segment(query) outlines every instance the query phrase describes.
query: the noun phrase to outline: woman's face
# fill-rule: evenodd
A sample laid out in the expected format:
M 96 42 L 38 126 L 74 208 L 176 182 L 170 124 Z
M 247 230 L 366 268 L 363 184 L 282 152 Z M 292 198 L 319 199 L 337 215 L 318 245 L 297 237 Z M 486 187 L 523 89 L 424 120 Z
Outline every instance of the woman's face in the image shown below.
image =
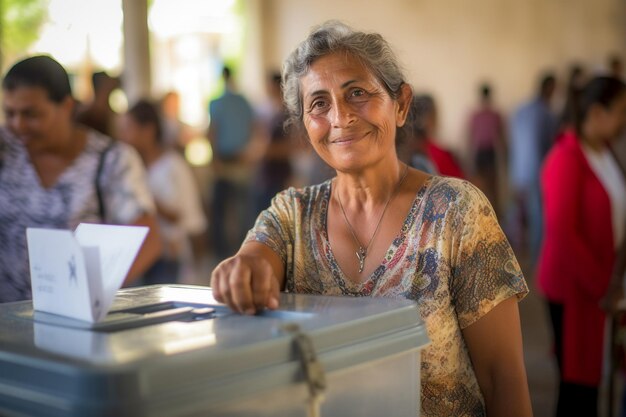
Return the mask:
M 56 147 L 57 136 L 64 126 L 70 123 L 73 106 L 72 98 L 68 97 L 60 103 L 53 102 L 44 88 L 23 86 L 12 90 L 3 90 L 3 110 L 7 127 L 19 138 L 30 151 L 35 152 Z
M 375 164 L 386 157 L 395 157 L 395 142 L 396 128 L 404 124 L 411 96 L 411 91 L 408 85 L 403 85 L 401 97 L 397 100 L 392 99 L 378 79 L 357 58 L 345 53 L 334 53 L 320 58 L 313 63 L 309 71 L 300 81 L 303 106 L 303 122 L 312 145 L 321 158 L 332 167 L 340 171 L 358 170 Z

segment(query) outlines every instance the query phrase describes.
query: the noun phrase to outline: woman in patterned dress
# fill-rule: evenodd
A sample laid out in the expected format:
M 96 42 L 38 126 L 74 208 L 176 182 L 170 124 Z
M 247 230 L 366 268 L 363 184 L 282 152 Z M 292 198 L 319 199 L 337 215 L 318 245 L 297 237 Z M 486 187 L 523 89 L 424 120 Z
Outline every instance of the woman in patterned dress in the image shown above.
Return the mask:
M 313 148 L 325 162 L 336 170 L 336 176 L 322 184 L 279 192 L 268 209 L 261 213 L 238 253 L 218 265 L 212 275 L 213 295 L 239 313 L 250 314 L 265 308 L 278 308 L 278 291 L 328 295 L 402 297 L 416 300 L 432 343 L 422 353 L 422 416 L 528 416 L 532 414 L 524 365 L 517 301 L 528 292 L 521 270 L 485 196 L 467 181 L 427 174 L 401 163 L 396 152 L 396 142 L 406 121 L 412 94 L 389 45 L 379 34 L 358 32 L 338 22 L 329 22 L 315 29 L 286 60 L 283 69 L 283 87 L 291 124 L 304 129 Z

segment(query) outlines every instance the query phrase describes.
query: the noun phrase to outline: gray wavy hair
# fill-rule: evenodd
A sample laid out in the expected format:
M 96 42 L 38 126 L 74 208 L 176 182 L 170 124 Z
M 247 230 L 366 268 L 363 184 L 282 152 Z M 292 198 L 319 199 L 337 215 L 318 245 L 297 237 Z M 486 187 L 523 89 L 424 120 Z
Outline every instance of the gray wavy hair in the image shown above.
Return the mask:
M 303 132 L 303 101 L 300 85 L 300 79 L 307 74 L 311 66 L 317 59 L 335 52 L 344 52 L 353 56 L 360 60 L 382 84 L 392 99 L 397 99 L 400 95 L 401 88 L 405 81 L 405 77 L 397 58 L 388 42 L 379 33 L 367 33 L 354 30 L 346 24 L 332 19 L 313 29 L 307 38 L 288 56 L 283 65 L 282 72 L 282 84 L 284 101 L 289 114 L 288 118 L 285 123 L 285 128 L 295 128 Z M 400 129 L 396 136 L 398 140 Z

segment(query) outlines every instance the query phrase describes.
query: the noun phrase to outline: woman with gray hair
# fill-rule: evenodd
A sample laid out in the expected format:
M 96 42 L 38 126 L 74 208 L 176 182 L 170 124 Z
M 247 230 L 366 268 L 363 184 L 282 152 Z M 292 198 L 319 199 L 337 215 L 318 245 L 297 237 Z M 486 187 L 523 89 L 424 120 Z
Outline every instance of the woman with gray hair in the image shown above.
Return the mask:
M 239 313 L 252 314 L 265 308 L 277 309 L 279 291 L 325 295 L 403 297 L 416 301 L 432 342 L 422 353 L 422 416 L 528 416 L 532 414 L 524 365 L 517 303 L 528 291 L 522 272 L 485 196 L 467 181 L 427 174 L 403 164 L 396 154 L 396 142 L 406 121 L 413 94 L 388 43 L 378 34 L 355 31 L 340 22 L 329 22 L 313 30 L 287 59 L 282 70 L 284 93 L 292 127 L 302 129 L 321 158 L 336 171 L 336 176 L 322 184 L 279 192 L 268 209 L 262 212 L 237 254 L 219 264 L 212 274 L 213 295 Z

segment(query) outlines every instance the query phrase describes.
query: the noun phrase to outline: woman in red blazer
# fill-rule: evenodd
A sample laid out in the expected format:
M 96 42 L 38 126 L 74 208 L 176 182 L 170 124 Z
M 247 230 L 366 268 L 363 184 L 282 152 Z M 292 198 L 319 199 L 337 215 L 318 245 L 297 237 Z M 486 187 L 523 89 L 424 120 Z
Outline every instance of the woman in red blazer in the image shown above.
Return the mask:
M 537 271 L 539 288 L 549 303 L 555 339 L 556 354 L 560 370 L 560 380 L 557 416 L 573 415 L 596 416 L 598 387 L 601 379 L 605 315 L 599 305 L 607 290 L 615 262 L 616 246 L 612 214 L 612 196 L 596 166 L 590 163 L 590 155 L 604 155 L 610 142 L 620 135 L 626 123 L 626 87 L 621 81 L 608 77 L 597 77 L 588 83 L 583 92 L 580 104 L 580 116 L 575 129 L 563 133 L 546 158 L 541 177 L 544 210 L 545 234 Z

